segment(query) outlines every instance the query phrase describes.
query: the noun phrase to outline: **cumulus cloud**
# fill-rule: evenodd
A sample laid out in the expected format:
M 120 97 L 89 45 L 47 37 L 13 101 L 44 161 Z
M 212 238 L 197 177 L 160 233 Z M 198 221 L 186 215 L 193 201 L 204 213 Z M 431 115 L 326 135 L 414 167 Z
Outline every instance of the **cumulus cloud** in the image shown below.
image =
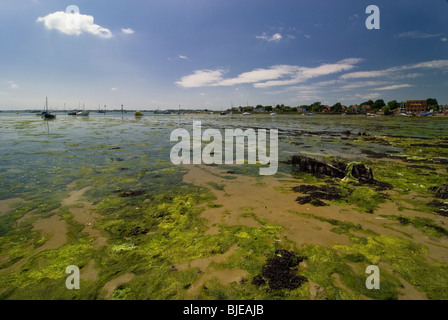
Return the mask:
M 101 38 L 110 38 L 113 36 L 112 32 L 108 29 L 94 23 L 94 18 L 93 16 L 76 13 L 75 14 L 60 11 L 51 13 L 44 17 L 37 18 L 37 22 L 43 23 L 47 29 L 52 30 L 54 29 L 65 34 L 70 35 L 76 35 L 78 36 L 84 33 L 88 33 L 92 34 Z
M 189 60 L 187 56 L 183 55 L 178 55 L 178 58 L 184 60 Z
M 258 39 L 260 39 L 268 42 L 272 42 L 272 41 L 276 42 L 280 41 L 283 37 L 280 33 L 276 33 L 270 36 L 268 34 L 264 33 L 262 35 L 258 36 L 255 37 Z
M 133 34 L 136 32 L 131 28 L 123 28 L 121 29 L 122 33 L 127 34 Z

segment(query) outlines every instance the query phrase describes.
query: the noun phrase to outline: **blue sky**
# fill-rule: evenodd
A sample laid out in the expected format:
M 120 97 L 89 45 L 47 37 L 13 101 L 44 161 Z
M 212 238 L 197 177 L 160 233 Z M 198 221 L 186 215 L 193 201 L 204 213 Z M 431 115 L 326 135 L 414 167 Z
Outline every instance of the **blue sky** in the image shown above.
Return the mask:
M 42 107 L 48 95 L 51 108 L 76 108 L 80 104 L 93 109 L 106 105 L 108 109 L 119 108 L 122 103 L 128 109 L 184 108 L 206 108 L 219 110 L 233 105 L 282 104 L 293 106 L 321 101 L 326 104 L 342 103 L 348 105 L 372 99 L 396 100 L 436 98 L 442 104 L 448 104 L 448 0 L 417 1 L 413 0 L 298 0 L 292 1 L 272 0 L 91 0 L 87 1 L 17 0 L 3 0 L 0 12 L 0 109 L 25 109 Z M 368 30 L 365 25 L 368 5 L 377 5 L 380 10 L 380 30 Z M 65 10 L 70 4 L 80 8 L 80 29 L 67 29 Z

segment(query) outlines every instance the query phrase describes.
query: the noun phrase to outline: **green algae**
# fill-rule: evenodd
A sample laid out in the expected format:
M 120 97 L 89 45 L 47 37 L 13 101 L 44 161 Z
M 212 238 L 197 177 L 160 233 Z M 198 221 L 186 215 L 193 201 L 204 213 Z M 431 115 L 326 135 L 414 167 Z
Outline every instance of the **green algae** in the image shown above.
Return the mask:
M 215 182 L 207 182 L 208 186 L 209 185 L 216 190 L 223 191 L 224 191 L 225 185 L 223 184 L 219 184 Z
M 417 229 L 421 231 L 426 235 L 439 238 L 441 237 L 448 236 L 448 230 L 442 227 L 429 218 L 419 217 L 412 218 L 403 216 L 402 215 L 398 216 L 394 215 L 381 215 L 381 216 L 394 221 L 398 221 L 401 225 L 408 226 L 412 226 Z
M 326 218 L 312 214 L 305 213 L 294 211 L 289 210 L 290 213 L 298 215 L 305 218 L 311 219 L 315 219 L 319 221 L 328 223 L 336 227 L 330 230 L 331 231 L 338 234 L 350 234 L 350 231 L 356 231 L 371 235 L 375 234 L 377 234 L 370 230 L 363 229 L 361 225 L 356 225 L 352 223 L 348 222 L 341 221 L 339 220 Z
M 393 185 L 395 189 L 399 189 L 404 194 L 408 193 L 411 190 L 420 194 L 429 194 L 429 188 L 432 186 L 437 186 L 443 184 L 446 180 L 448 176 L 445 174 L 429 174 L 425 172 L 428 170 L 410 167 L 409 165 L 389 162 L 380 162 L 375 167 L 375 175 L 379 180 L 387 182 Z
M 44 251 L 31 257 L 21 268 L 19 272 L 14 271 L 3 273 L 0 282 L 0 287 L 13 288 L 2 298 L 17 299 L 35 299 L 39 297 L 43 294 L 46 299 L 66 299 L 73 296 L 65 287 L 65 280 L 67 276 L 65 272 L 67 266 L 72 265 L 76 265 L 81 269 L 86 266 L 88 261 L 94 254 L 93 248 L 91 244 L 92 239 L 80 239 L 74 244 L 67 244 L 57 249 Z M 95 294 L 94 291 L 84 291 L 74 295 L 81 298 L 94 298 Z M 84 282 L 84 286 L 88 287 L 92 285 Z
M 46 150 L 30 150 L 23 161 L 30 161 L 20 173 L 26 176 L 18 182 L 16 174 L 1 170 L 2 200 L 20 194 L 32 202 L 31 206 L 24 203 L 4 217 L 0 224 L 3 232 L 0 238 L 2 257 L 0 268 L 4 269 L 23 259 L 29 259 L 18 273 L 1 271 L 2 299 L 23 299 L 41 297 L 52 299 L 101 299 L 100 291 L 105 284 L 121 275 L 133 274 L 135 278 L 113 290 L 111 299 L 176 299 L 197 298 L 186 293 L 201 277 L 197 268 L 174 271 L 171 266 L 225 253 L 235 246 L 234 252 L 222 262 L 213 262 L 209 265 L 216 270 L 240 269 L 247 272 L 247 280 L 259 273 L 268 256 L 278 248 L 293 249 L 298 253 L 310 257 L 301 271 L 320 288 L 315 299 L 356 299 L 362 297 L 377 299 L 395 299 L 401 287 L 400 276 L 435 299 L 446 298 L 443 287 L 446 282 L 446 265 L 427 259 L 425 249 L 386 242 L 376 234 L 353 223 L 302 214 L 306 219 L 317 219 L 333 226 L 332 232 L 347 235 L 353 245 L 346 248 L 325 248 L 317 245 L 295 248 L 295 244 L 280 236 L 284 227 L 271 224 L 268 220 L 257 217 L 257 208 L 247 207 L 241 215 L 255 220 L 260 224 L 258 228 L 218 225 L 219 234 L 206 236 L 207 224 L 200 216 L 202 205 L 216 208 L 215 198 L 208 188 L 200 188 L 182 183 L 183 169 L 174 166 L 160 154 L 170 150 L 151 143 L 134 143 L 138 135 L 121 128 L 118 123 L 113 123 L 113 129 L 102 131 L 106 126 L 99 127 L 96 132 L 104 138 L 111 138 L 117 132 L 123 136 L 117 144 L 98 143 L 97 138 L 78 144 L 64 141 L 69 152 L 65 153 L 60 149 Z M 412 168 L 398 160 L 369 162 L 377 179 L 393 184 L 400 201 L 407 201 L 399 197 L 411 191 L 431 197 L 430 187 L 446 182 L 447 174 L 436 158 L 444 156 L 441 149 L 428 139 L 414 140 L 383 137 L 359 142 L 391 147 L 402 150 L 402 154 L 390 154 L 407 161 L 414 160 L 418 166 L 430 163 L 438 173 L 430 169 Z M 238 281 L 223 285 L 218 279 L 212 279 L 198 291 L 201 299 L 310 299 L 310 283 L 292 291 L 266 292 L 265 288 L 257 288 L 248 281 Z M 81 230 L 84 226 L 74 221 L 68 207 L 59 207 L 69 184 L 75 189 L 92 186 L 85 194 L 85 199 L 94 204 L 101 218 L 93 224 L 107 240 L 108 245 L 94 250 L 91 238 Z M 68 224 L 68 243 L 60 248 L 33 255 L 35 250 L 49 240 L 30 230 L 35 217 L 47 217 L 58 213 Z M 352 204 L 364 212 L 374 211 L 386 199 L 373 187 L 339 183 L 345 194 L 342 201 L 330 200 L 334 204 L 343 205 Z M 81 277 L 81 290 L 66 290 L 65 285 L 67 263 L 77 264 L 83 269 L 92 258 L 98 271 L 98 280 L 85 280 Z M 259 178 L 259 166 L 229 166 L 218 166 L 228 172 L 214 175 L 224 179 L 235 179 L 239 174 Z M 365 289 L 365 266 L 379 262 L 381 270 L 381 292 Z M 432 221 L 413 218 L 407 228 L 418 227 L 429 236 L 444 236 Z M 145 190 L 145 194 L 137 197 L 121 198 L 116 190 L 128 191 L 136 188 Z M 332 144 L 339 146 L 339 142 L 307 138 L 310 145 L 321 144 L 323 149 Z M 322 183 L 323 180 L 308 174 L 297 174 L 307 183 Z M 165 132 L 136 126 L 133 130 L 162 136 Z M 383 269 L 381 264 L 395 262 L 394 270 L 399 270 L 398 274 Z M 14 222 L 30 212 L 33 216 L 18 226 Z M 415 200 L 405 203 L 423 210 L 427 210 Z M 1 160 L 14 161 L 10 156 L 4 155 Z M 380 250 L 375 249 L 375 241 L 380 241 Z M 411 146 L 425 143 L 434 146 Z M 40 145 L 48 149 L 49 141 Z M 56 144 L 60 136 L 53 135 Z M 260 178 L 256 185 L 264 185 Z M 276 191 L 289 191 L 287 187 Z M 119 146 L 123 149 L 108 150 Z M 280 166 L 279 171 L 285 170 L 285 166 Z
M 351 247 L 343 246 L 339 246 L 339 248 L 352 252 L 361 254 L 374 264 L 384 262 L 392 266 L 395 272 L 412 285 L 427 294 L 429 299 L 447 299 L 448 295 L 446 288 L 446 281 L 448 274 L 448 264 L 432 261 L 424 256 L 429 250 L 424 246 L 403 238 L 392 236 L 381 235 L 374 238 L 368 238 L 367 244 L 361 245 L 355 244 Z
M 355 204 L 359 209 L 368 213 L 372 213 L 378 208 L 379 204 L 384 202 L 384 198 L 377 192 L 369 188 L 363 187 L 358 187 L 349 195 L 347 199 L 347 203 L 351 204 Z
M 306 277 L 316 283 L 324 289 L 316 298 L 321 299 L 341 300 L 350 299 L 360 299 L 364 296 L 374 299 L 397 299 L 400 285 L 399 281 L 386 272 L 381 272 L 381 286 L 380 290 L 368 290 L 365 284 L 366 278 L 365 269 L 370 263 L 366 263 L 364 258 L 360 261 L 354 262 L 352 257 L 347 258 L 347 255 L 339 255 L 335 249 L 325 248 L 318 246 L 306 246 L 301 250 L 301 254 L 306 254 L 307 258 L 306 263 L 306 269 L 301 273 Z M 355 263 L 360 264 L 360 268 L 355 269 L 351 267 L 349 263 Z M 341 287 L 334 275 L 338 275 L 342 284 L 345 288 Z

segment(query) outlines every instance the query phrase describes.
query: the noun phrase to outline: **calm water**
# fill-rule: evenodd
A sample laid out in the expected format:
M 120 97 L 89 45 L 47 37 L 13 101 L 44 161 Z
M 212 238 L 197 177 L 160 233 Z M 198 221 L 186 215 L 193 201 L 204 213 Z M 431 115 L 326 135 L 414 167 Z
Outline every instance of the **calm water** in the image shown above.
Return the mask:
M 195 115 L 146 115 L 137 120 L 132 113 L 123 114 L 117 113 L 101 114 L 93 113 L 88 117 L 76 117 L 58 114 L 56 120 L 44 121 L 38 116 L 28 113 L 9 113 L 1 112 L 0 119 L 0 199 L 19 197 L 36 197 L 42 193 L 55 192 L 74 182 L 83 180 L 95 183 L 92 179 L 96 174 L 113 183 L 114 176 L 134 176 L 142 172 L 152 171 L 172 167 L 169 155 L 171 147 L 176 143 L 170 141 L 170 133 L 176 128 L 185 128 L 191 132 L 193 121 L 201 121 L 203 130 L 207 128 L 225 129 L 230 128 L 262 128 L 279 130 L 279 161 L 288 159 L 291 155 L 299 153 L 315 156 L 335 156 L 345 158 L 364 158 L 357 145 L 353 145 L 345 132 L 350 131 L 352 137 L 360 133 L 389 135 L 394 136 L 433 138 L 448 135 L 447 119 L 443 117 L 437 118 L 377 117 L 349 116 L 253 115 L 249 116 L 209 114 Z M 392 147 L 372 144 L 370 150 L 400 152 Z

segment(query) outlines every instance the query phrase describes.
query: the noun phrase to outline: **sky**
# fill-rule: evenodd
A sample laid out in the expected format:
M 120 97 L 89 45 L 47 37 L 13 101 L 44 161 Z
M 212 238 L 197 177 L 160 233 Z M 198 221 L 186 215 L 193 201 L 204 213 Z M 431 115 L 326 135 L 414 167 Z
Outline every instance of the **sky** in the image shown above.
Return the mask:
M 85 1 L 37 0 L 1 0 L 0 15 L 0 110 L 21 109 L 42 109 L 48 96 L 50 109 L 73 109 L 84 105 L 86 109 L 118 109 L 122 105 L 129 109 L 149 110 L 174 108 L 223 110 L 233 106 L 278 105 L 298 106 L 318 101 L 331 105 L 340 102 L 344 105 L 358 104 L 371 99 L 398 100 L 437 98 L 439 104 L 448 104 L 448 0 L 222 0 L 89 0 Z M 379 15 L 371 16 L 374 12 L 365 10 L 371 5 L 377 6 Z M 379 29 L 366 28 L 366 21 L 378 24 Z M 71 8 L 80 9 L 76 16 Z

